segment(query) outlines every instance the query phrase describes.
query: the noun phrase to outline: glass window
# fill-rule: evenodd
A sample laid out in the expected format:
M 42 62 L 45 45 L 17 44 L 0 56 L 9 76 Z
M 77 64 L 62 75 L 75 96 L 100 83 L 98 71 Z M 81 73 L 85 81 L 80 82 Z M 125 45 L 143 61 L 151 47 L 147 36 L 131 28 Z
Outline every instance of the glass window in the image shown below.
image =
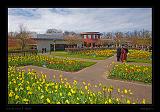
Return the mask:
M 92 38 L 95 39 L 95 35 L 92 35 Z
M 88 35 L 88 38 L 91 39 L 91 35 Z

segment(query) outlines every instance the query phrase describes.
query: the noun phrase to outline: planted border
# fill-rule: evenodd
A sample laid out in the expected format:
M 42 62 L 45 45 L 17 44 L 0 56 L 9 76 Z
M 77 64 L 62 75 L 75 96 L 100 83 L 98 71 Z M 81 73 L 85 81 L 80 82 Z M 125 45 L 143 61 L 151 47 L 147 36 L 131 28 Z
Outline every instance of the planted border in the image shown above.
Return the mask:
M 149 84 L 153 83 L 152 82 L 152 67 L 148 66 L 141 66 L 133 65 L 129 65 L 125 63 L 124 64 L 114 65 L 113 69 L 111 71 L 109 76 L 108 76 L 109 78 L 125 80 L 132 81 L 137 81 Z
M 37 56 L 39 55 L 35 56 L 34 55 L 30 56 L 11 56 L 13 57 L 9 56 L 8 59 L 8 65 L 11 66 L 20 66 L 33 65 L 42 67 L 46 67 L 52 69 L 66 71 L 71 72 L 72 70 L 72 72 L 80 70 L 84 68 L 92 65 L 96 63 L 97 62 L 88 62 L 75 60 L 71 60 L 58 58 L 53 58 L 46 56 Z
M 123 89 L 115 89 L 115 88 L 111 86 L 107 87 L 103 85 L 100 83 L 97 85 L 92 85 L 89 83 L 83 82 L 83 84 L 80 88 L 78 84 L 79 82 L 75 80 L 71 83 L 68 82 L 67 78 L 63 78 L 61 75 L 59 76 L 60 80 L 60 82 L 56 82 L 56 79 L 54 75 L 53 79 L 54 81 L 47 81 L 46 79 L 46 75 L 42 73 L 40 77 L 38 77 L 34 70 L 29 72 L 21 71 L 18 70 L 14 67 L 9 66 L 8 71 L 8 103 L 11 104 L 136 104 L 140 103 L 144 104 L 147 103 L 145 99 L 139 102 L 138 102 L 136 98 L 135 101 L 130 101 L 127 97 L 127 95 L 132 95 L 132 91 L 131 90 Z M 114 97 L 112 95 L 113 91 L 116 91 L 120 96 L 122 93 L 123 97 L 122 98 Z M 90 90 L 90 86 L 101 89 L 99 90 L 101 91 L 94 92 Z

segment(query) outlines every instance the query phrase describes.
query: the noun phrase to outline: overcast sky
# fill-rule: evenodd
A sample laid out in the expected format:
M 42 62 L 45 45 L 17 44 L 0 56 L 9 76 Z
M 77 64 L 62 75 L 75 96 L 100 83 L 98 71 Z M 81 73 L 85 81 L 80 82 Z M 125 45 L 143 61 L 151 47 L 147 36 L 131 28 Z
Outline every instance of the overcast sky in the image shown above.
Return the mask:
M 152 9 L 150 8 L 9 8 L 8 11 L 8 31 L 18 31 L 18 26 L 23 23 L 25 27 L 26 26 L 29 31 L 33 31 L 39 33 L 45 33 L 47 29 L 53 29 L 51 28 L 60 29 L 64 31 L 86 32 L 91 31 L 95 32 L 97 31 L 102 33 L 103 32 L 111 32 L 120 31 L 124 32 L 136 30 L 141 30 L 143 29 L 151 31 L 152 29 Z

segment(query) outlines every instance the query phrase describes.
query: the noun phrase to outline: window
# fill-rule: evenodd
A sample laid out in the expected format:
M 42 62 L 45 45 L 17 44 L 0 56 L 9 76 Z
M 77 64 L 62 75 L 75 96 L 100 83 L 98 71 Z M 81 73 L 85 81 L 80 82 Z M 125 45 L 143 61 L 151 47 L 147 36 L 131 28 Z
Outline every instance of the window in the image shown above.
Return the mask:
M 92 35 L 92 38 L 95 39 L 95 35 Z
M 91 35 L 88 35 L 88 38 L 91 39 Z
M 86 35 L 84 35 L 84 39 L 86 39 Z

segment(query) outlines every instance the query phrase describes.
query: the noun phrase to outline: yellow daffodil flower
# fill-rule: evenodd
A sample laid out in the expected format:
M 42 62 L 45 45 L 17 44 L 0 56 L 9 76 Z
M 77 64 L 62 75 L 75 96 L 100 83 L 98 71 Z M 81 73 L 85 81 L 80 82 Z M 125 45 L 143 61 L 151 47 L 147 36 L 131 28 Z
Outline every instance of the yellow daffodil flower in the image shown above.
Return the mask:
M 46 99 L 48 104 L 49 103 L 51 102 L 49 98 Z

